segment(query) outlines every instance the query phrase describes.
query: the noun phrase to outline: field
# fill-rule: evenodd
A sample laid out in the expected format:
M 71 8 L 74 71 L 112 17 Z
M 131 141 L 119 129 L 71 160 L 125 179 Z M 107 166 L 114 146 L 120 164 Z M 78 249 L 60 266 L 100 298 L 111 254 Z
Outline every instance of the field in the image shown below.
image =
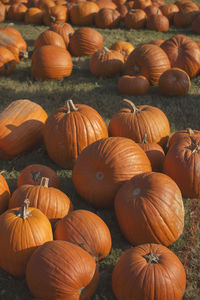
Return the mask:
M 41 32 L 48 28 L 44 26 L 34 26 L 18 23 L 14 25 L 21 33 L 28 45 L 29 53 L 29 59 L 18 64 L 14 73 L 8 77 L 0 77 L 0 106 L 1 112 L 12 100 L 23 99 L 29 99 L 41 105 L 49 114 L 59 107 L 63 105 L 66 100 L 71 99 L 76 103 L 88 104 L 97 110 L 108 124 L 113 114 L 119 110 L 123 96 L 118 94 L 117 87 L 118 77 L 107 79 L 93 77 L 90 73 L 88 63 L 90 58 L 86 57 L 79 59 L 73 57 L 73 71 L 71 76 L 59 81 L 50 81 L 40 82 L 32 79 L 30 73 L 31 57 L 34 41 Z M 122 236 L 113 210 L 96 210 L 85 203 L 77 194 L 73 186 L 71 178 L 72 172 L 59 167 L 49 159 L 43 145 L 30 153 L 20 156 L 8 161 L 1 160 L 1 171 L 7 180 L 12 192 L 16 187 L 17 177 L 21 170 L 29 164 L 38 163 L 47 165 L 54 169 L 60 177 L 62 182 L 62 189 L 69 197 L 74 205 L 75 209 L 88 209 L 96 213 L 107 223 L 112 235 L 112 251 L 108 257 L 99 263 L 100 279 L 99 286 L 92 300 L 115 300 L 111 287 L 111 279 L 112 271 L 120 255 L 131 246 Z M 199 220 L 200 202 L 196 199 L 184 199 L 185 211 L 185 223 L 184 232 L 175 244 L 170 247 L 180 259 L 184 265 L 187 275 L 187 287 L 183 300 L 198 300 L 200 292 L 200 262 L 199 258 L 200 248 L 200 237 Z M 191 88 L 188 95 L 181 97 L 161 97 L 158 87 L 152 87 L 147 95 L 128 98 L 137 105 L 146 104 L 158 107 L 167 115 L 171 128 L 171 133 L 188 127 L 200 130 L 200 75 L 192 79 Z M 159 33 L 148 30 L 125 30 L 122 25 L 121 29 L 109 30 L 96 29 L 104 36 L 104 46 L 108 47 L 118 40 L 130 41 L 134 46 L 156 39 L 167 39 L 176 34 L 184 34 L 195 40 L 200 42 L 200 36 L 193 34 L 190 28 L 178 29 L 171 27 L 167 33 Z M 0 270 L 0 300 L 29 300 L 33 299 L 26 286 L 25 280 L 17 280 Z M 9 22 L 5 23 L 1 23 L 0 28 Z M 173 1 L 165 1 L 168 3 Z

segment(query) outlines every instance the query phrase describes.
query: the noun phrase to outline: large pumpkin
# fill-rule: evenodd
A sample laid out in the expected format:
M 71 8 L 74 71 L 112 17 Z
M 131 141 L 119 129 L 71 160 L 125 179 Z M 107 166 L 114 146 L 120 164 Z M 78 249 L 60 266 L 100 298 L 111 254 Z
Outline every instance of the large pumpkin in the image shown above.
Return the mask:
M 57 240 L 64 240 L 72 243 L 77 245 L 81 247 L 94 257 L 96 261 L 100 260 L 106 257 L 109 253 L 111 249 L 111 235 L 109 230 L 107 226 L 103 220 L 97 215 L 89 211 L 85 210 L 75 210 L 71 212 L 57 223 L 56 228 L 54 234 L 54 238 Z
M 71 7 L 70 12 L 70 18 L 71 22 L 73 25 L 82 26 L 88 26 L 93 25 L 94 21 L 94 18 L 96 14 L 99 10 L 99 6 L 94 2 L 87 1 L 85 2 L 81 2 Z
M 108 137 L 100 140 L 90 145 L 84 149 L 78 158 L 73 169 L 72 177 L 75 188 L 80 195 L 82 197 L 93 206 L 102 208 L 112 206 L 114 199 L 114 197 L 122 183 L 139 173 L 151 171 L 151 167 L 150 162 L 144 152 L 136 143 L 129 139 L 121 137 Z
M 129 56 L 126 63 L 126 74 L 131 75 L 142 75 L 146 77 L 150 82 L 153 85 L 158 85 L 159 79 L 161 74 L 165 71 L 170 68 L 170 62 L 166 54 L 159 46 L 150 44 L 145 44 L 135 48 L 134 50 Z
M 1 214 L 5 211 L 7 210 L 9 202 L 10 196 L 10 190 L 8 185 L 4 177 L 0 174 L 0 214 Z
M 31 73 L 32 77 L 36 79 L 41 81 L 54 79 L 55 80 L 59 80 L 63 78 L 71 75 L 72 70 L 73 66 L 72 59 L 70 54 L 66 49 L 59 47 L 51 45 L 46 45 L 41 47 L 40 47 L 34 51 L 32 58 L 31 67 Z
M 196 133 L 190 134 L 184 134 L 184 137 L 177 137 L 176 139 L 170 147 L 165 159 L 164 164 L 164 172 L 172 178 L 176 182 L 180 189 L 184 197 L 195 198 L 200 198 L 200 186 L 199 182 L 200 174 L 200 132 Z
M 147 135 L 147 141 L 151 143 L 157 143 L 164 147 L 165 147 L 168 141 L 170 130 L 169 122 L 164 112 L 156 107 L 145 105 L 136 106 L 129 100 L 125 99 L 120 103 L 122 103 L 129 108 L 121 108 L 111 119 L 109 125 L 109 131 L 112 136 L 120 136 L 127 137 L 133 139 L 136 143 L 141 143 L 146 132 Z
M 63 48 L 66 49 L 66 45 L 61 35 L 55 32 L 50 30 L 45 30 L 47 31 L 42 32 L 35 41 L 34 46 L 34 51 L 38 48 L 45 45 L 50 45 Z
M 37 145 L 42 142 L 42 137 L 44 124 L 47 118 L 47 114 L 41 106 L 27 99 L 18 100 L 11 102 L 12 103 L 0 113 L 0 158 L 10 158 L 22 153 L 31 149 Z
M 181 300 L 184 294 L 186 286 L 186 276 L 184 268 L 177 256 L 170 250 L 163 245 L 151 244 L 144 244 L 127 250 L 120 258 L 115 267 L 112 276 L 112 285 L 113 291 L 117 300 L 128 300 L 132 299 L 137 300 Z
M 147 173 L 143 173 L 133 177 L 132 179 L 128 181 L 121 187 L 116 195 L 114 205 L 115 203 L 115 211 L 122 232 L 128 241 L 133 245 L 137 245 L 145 243 L 160 243 L 166 246 L 169 246 L 177 240 L 181 234 L 184 226 L 184 207 L 181 192 L 175 182 L 168 176 L 164 174 L 155 172 L 149 172 Z
M 188 37 L 183 35 L 176 35 L 165 41 L 161 46 L 161 48 L 165 51 L 168 56 L 171 63 L 171 67 L 179 68 L 183 70 L 191 77 L 192 77 L 196 76 L 200 69 L 200 50 L 197 44 L 192 40 Z
M 37 298 L 48 300 L 70 299 L 77 300 L 81 299 L 82 300 L 91 299 L 91 298 L 95 291 L 98 283 L 98 279 L 99 275 L 95 260 L 84 250 L 80 247 L 71 243 L 64 241 L 57 241 L 46 242 L 45 244 L 35 251 L 28 263 L 26 271 L 26 276 L 27 284 L 32 294 Z
M 16 208 L 8 210 L 0 216 L 0 243 L 1 247 L 0 254 L 0 267 L 12 275 L 17 277 L 21 277 L 25 275 L 25 271 L 27 263 L 34 251 L 40 246 L 44 243 L 53 239 L 53 235 L 51 225 L 49 221 L 45 215 L 38 209 L 34 208 L 28 208 L 29 202 L 27 199 L 21 208 Z
M 107 126 L 102 118 L 98 113 L 98 112 L 91 107 L 87 105 L 81 104 L 76 104 L 75 106 L 72 100 L 68 100 L 65 105 L 61 107 L 56 110 L 49 116 L 45 125 L 44 132 L 44 138 L 45 144 L 48 154 L 53 161 L 65 168 L 72 168 L 74 163 L 78 156 L 84 148 L 95 141 L 108 136 Z
M 47 9 L 49 10 L 44 11 L 43 17 L 43 21 L 44 25 L 49 26 L 51 26 L 53 24 L 62 24 L 66 22 L 67 21 L 67 17 L 68 11 L 67 7 L 62 5 L 56 5 L 54 6 Z
M 21 206 L 26 198 L 28 198 L 30 202 L 30 206 L 40 209 L 48 218 L 53 225 L 60 219 L 64 217 L 72 209 L 72 205 L 70 200 L 67 195 L 58 189 L 48 186 L 48 178 L 42 177 L 41 182 L 40 180 L 40 185 L 32 185 L 28 184 L 22 185 L 15 190 L 10 199 L 9 204 L 9 208 L 13 208 Z
M 70 53 L 74 56 L 86 56 L 91 55 L 97 51 L 97 50 L 101 50 L 103 45 L 103 37 L 99 32 L 92 28 L 84 27 L 77 29 L 70 39 L 69 48 Z

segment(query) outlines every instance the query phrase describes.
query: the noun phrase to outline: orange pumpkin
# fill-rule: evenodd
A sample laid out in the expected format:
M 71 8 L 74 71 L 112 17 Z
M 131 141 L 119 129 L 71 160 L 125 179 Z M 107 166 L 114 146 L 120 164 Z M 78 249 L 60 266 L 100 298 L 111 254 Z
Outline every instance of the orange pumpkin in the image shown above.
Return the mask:
M 16 61 L 14 56 L 12 52 L 8 49 L 6 47 L 0 46 L 0 75 L 8 76 L 9 75 L 14 72 L 14 71 L 16 68 Z
M 4 22 L 6 17 L 6 7 L 1 1 L 0 3 L 0 22 Z
M 126 28 L 131 29 L 136 29 L 143 28 L 146 24 L 146 20 L 147 16 L 145 12 L 141 9 L 132 9 L 128 11 L 128 12 L 124 18 L 124 23 Z
M 123 41 L 118 41 L 111 45 L 110 49 L 113 50 L 120 52 L 124 57 L 124 58 L 125 63 L 130 53 L 134 50 L 134 47 L 131 43 Z
M 198 16 L 193 20 L 192 25 L 192 32 L 199 34 L 200 34 L 200 15 Z
M 41 9 L 34 7 L 29 8 L 26 12 L 24 22 L 25 20 L 25 24 L 32 24 L 41 25 L 42 23 L 43 13 L 44 13 Z
M 158 85 L 159 79 L 161 74 L 165 71 L 170 68 L 170 62 L 168 57 L 165 52 L 159 46 L 150 44 L 145 44 L 135 48 L 134 50 L 129 56 L 126 63 L 126 74 L 129 75 L 135 75 L 133 76 L 141 75 L 146 77 L 152 85 Z
M 73 25 L 82 26 L 88 26 L 93 25 L 94 21 L 95 14 L 98 13 L 99 9 L 99 7 L 96 3 L 88 1 L 86 2 L 81 2 L 71 7 L 70 12 L 70 18 L 71 22 Z
M 68 10 L 66 6 L 59 5 L 55 5 L 55 6 L 49 8 L 44 12 L 43 17 L 43 21 L 44 25 L 49 26 L 50 26 L 55 23 L 56 24 L 62 24 L 66 22 L 67 20 L 67 16 Z
M 192 136 L 197 134 L 198 136 L 200 133 L 200 131 L 198 130 L 194 130 L 190 128 L 185 129 L 187 130 L 181 130 L 176 132 L 171 136 L 169 140 L 168 147 L 169 148 L 174 144 L 180 140 L 185 138 L 185 137 L 189 136 L 193 135 Z
M 9 7 L 7 14 L 8 19 L 16 21 L 24 21 L 25 14 L 28 8 L 23 4 L 21 3 L 17 4 L 19 3 L 15 4 L 14 4 Z
M 169 22 L 168 18 L 161 13 L 157 13 L 157 14 L 150 15 L 147 19 L 147 23 L 146 25 L 148 29 L 153 30 L 160 32 L 167 32 L 169 29 Z
M 175 242 L 182 233 L 184 225 L 184 207 L 181 192 L 176 183 L 168 176 L 164 174 L 155 172 L 149 172 L 136 175 L 124 184 L 117 192 L 114 202 L 116 215 L 121 231 L 128 241 L 133 245 L 137 245 L 147 243 L 159 243 L 168 246 Z
M 135 95 L 142 95 L 148 92 L 150 85 L 148 80 L 143 76 L 133 76 L 125 75 L 121 77 L 120 77 L 118 81 L 118 90 L 120 94 Z
M 168 3 L 170 4 L 167 4 L 163 6 L 160 7 L 162 8 L 160 8 L 163 14 L 163 15 L 167 17 L 170 23 L 173 23 L 173 20 L 174 16 L 179 10 L 178 6 L 172 3 Z
M 44 80 L 52 80 L 50 79 L 58 80 L 71 75 L 72 70 L 73 66 L 72 59 L 70 54 L 66 49 L 59 47 L 51 45 L 47 45 L 40 47 L 34 51 L 32 58 L 31 67 L 31 74 L 33 78 L 43 81 Z
M 111 29 L 119 27 L 120 23 L 120 13 L 115 9 L 106 8 L 102 8 L 95 16 L 95 23 L 96 27 L 101 28 L 106 28 Z
M 64 49 L 66 49 L 66 46 L 64 41 L 62 37 L 62 36 L 55 32 L 50 30 L 45 30 L 47 31 L 42 32 L 39 36 L 35 41 L 34 46 L 34 51 L 38 48 L 45 45 L 50 45 L 63 48 Z
M 130 100 L 124 99 L 121 103 L 127 107 L 119 110 L 111 119 L 109 125 L 109 131 L 112 136 L 120 136 L 127 137 L 133 139 L 136 143 L 141 143 L 146 132 L 148 141 L 150 143 L 157 143 L 164 148 L 168 141 L 170 130 L 169 122 L 164 112 L 156 107 L 151 106 L 147 105 L 141 105 L 136 107 Z
M 186 286 L 186 276 L 184 268 L 181 262 L 175 254 L 165 246 L 156 244 L 144 244 L 127 250 L 119 259 L 113 271 L 112 278 L 112 288 L 116 298 L 126 300 L 132 299 L 137 300 L 159 300 L 163 299 L 178 300 L 182 299 Z
M 65 299 L 82 300 L 91 299 L 97 287 L 99 276 L 98 269 L 95 261 L 92 256 L 80 247 L 71 243 L 64 241 L 57 241 L 46 242 L 45 244 L 35 251 L 28 263 L 26 271 L 26 278 L 28 287 L 35 298 L 50 300 L 55 299 Z
M 18 187 L 25 184 L 35 185 L 39 185 L 42 177 L 46 177 L 49 178 L 48 186 L 51 187 L 60 188 L 60 182 L 59 178 L 54 170 L 44 165 L 38 164 L 31 164 L 33 165 L 29 165 L 22 170 L 19 175 L 17 181 L 17 185 Z
M 93 206 L 103 208 L 112 206 L 115 195 L 123 182 L 140 173 L 151 171 L 151 167 L 150 162 L 143 150 L 134 142 L 132 140 L 122 137 L 110 137 L 99 140 L 84 149 L 79 156 L 74 166 L 72 174 L 72 180 L 77 191 L 80 196 Z
M 143 10 L 147 7 L 151 5 L 152 5 L 152 1 L 150 0 L 134 0 L 133 8 L 136 9 L 143 9 Z
M 21 206 L 26 198 L 28 198 L 30 202 L 30 206 L 40 209 L 47 217 L 50 221 L 53 226 L 57 221 L 65 216 L 72 209 L 72 205 L 70 199 L 60 190 L 53 187 L 49 187 L 48 183 L 50 179 L 43 177 L 40 182 L 40 185 L 32 185 L 28 184 L 22 185 L 15 190 L 10 199 L 9 204 L 9 208 L 13 208 Z
M 10 158 L 32 149 L 37 145 L 41 143 L 43 136 L 42 137 L 44 124 L 47 118 L 47 114 L 41 106 L 31 101 L 26 99 L 14 101 L 8 106 L 0 113 L 0 158 Z
M 0 215 L 5 211 L 7 210 L 10 197 L 10 190 L 8 185 L 4 177 L 0 174 Z
M 58 24 L 54 23 L 56 24 L 52 24 L 50 28 L 48 29 L 55 32 L 61 35 L 65 43 L 67 49 L 69 42 L 69 41 L 74 32 L 74 30 L 70 24 L 68 23 Z
M 109 230 L 107 226 L 101 218 L 97 215 L 89 211 L 85 210 L 75 210 L 70 213 L 58 222 L 54 234 L 54 238 L 57 240 L 64 240 L 71 243 L 75 244 L 79 246 L 92 255 L 95 260 L 98 261 L 106 257 L 109 253 L 111 249 L 111 235 Z
M 39 209 L 33 208 L 28 208 L 29 202 L 27 198 L 21 208 L 16 208 L 8 210 L 1 215 L 0 216 L 0 242 L 1 246 L 0 257 L 0 267 L 7 272 L 13 276 L 17 277 L 21 277 L 25 275 L 26 266 L 31 256 L 38 247 L 47 242 L 53 240 L 53 235 L 51 225 L 47 218 Z
M 76 104 L 75 106 L 72 100 L 68 100 L 65 105 L 61 107 L 56 110 L 49 116 L 45 125 L 44 134 L 44 140 L 47 151 L 50 158 L 58 164 L 65 168 L 72 168 L 75 161 L 83 149 L 90 144 L 98 140 L 108 136 L 107 126 L 102 118 L 98 113 L 98 112 L 91 107 L 87 105 L 81 104 Z

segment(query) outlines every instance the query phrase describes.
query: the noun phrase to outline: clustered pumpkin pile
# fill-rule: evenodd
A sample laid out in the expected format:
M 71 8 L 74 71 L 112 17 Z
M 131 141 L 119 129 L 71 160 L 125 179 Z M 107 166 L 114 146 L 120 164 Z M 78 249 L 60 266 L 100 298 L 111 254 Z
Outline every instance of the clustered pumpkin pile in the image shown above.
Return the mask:
M 136 106 L 128 98 L 121 101 L 124 107 L 112 116 L 108 128 L 99 113 L 87 105 L 75 104 L 69 99 L 62 107 L 58 108 L 48 116 L 41 106 L 27 99 L 13 101 L 0 115 L 0 158 L 7 159 L 28 151 L 41 143 L 43 138 L 49 156 L 55 163 L 65 168 L 72 169 L 72 182 L 78 194 L 90 205 L 97 208 L 114 208 L 121 231 L 132 247 L 122 255 L 114 268 L 112 276 L 112 289 L 117 299 L 181 300 L 187 283 L 184 268 L 177 256 L 167 248 L 179 238 L 184 228 L 184 207 L 182 197 L 200 198 L 199 178 L 200 172 L 200 131 L 188 129 L 177 132 L 169 139 L 170 127 L 167 117 L 159 108 L 147 105 Z M 69 197 L 60 190 L 60 181 L 56 173 L 47 166 L 37 164 L 28 166 L 20 172 L 17 182 L 18 187 L 11 196 L 6 180 L 0 174 L 0 267 L 12 275 L 20 278 L 26 276 L 27 285 L 34 297 L 46 300 L 66 299 L 89 299 L 94 294 L 98 284 L 99 274 L 97 261 L 103 259 L 109 254 L 111 247 L 111 234 L 108 227 L 100 217 L 90 211 L 81 209 L 76 210 Z M 168 144 L 168 150 L 166 156 L 164 151 Z M 23 114 L 18 113 L 23 108 Z

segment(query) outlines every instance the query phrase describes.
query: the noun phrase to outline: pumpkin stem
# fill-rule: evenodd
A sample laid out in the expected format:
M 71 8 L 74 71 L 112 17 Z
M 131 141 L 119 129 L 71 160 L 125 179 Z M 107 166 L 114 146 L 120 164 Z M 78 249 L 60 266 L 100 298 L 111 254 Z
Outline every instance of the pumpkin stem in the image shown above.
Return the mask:
M 40 186 L 48 187 L 49 182 L 49 178 L 45 177 L 42 177 L 40 182 Z
M 145 133 L 142 140 L 142 144 L 148 144 L 147 139 L 146 141 L 147 135 L 147 133 Z
M 159 262 L 159 255 L 158 254 L 154 254 L 151 252 L 143 256 L 146 260 L 148 264 L 158 264 Z
M 56 17 L 54 16 L 50 16 L 50 22 L 55 23 L 56 21 Z
M 30 203 L 29 199 L 25 199 L 24 202 L 24 203 L 20 209 L 19 210 L 17 216 L 23 219 L 24 220 L 30 216 L 31 215 L 29 211 L 28 212 L 28 208 L 30 204 Z
M 35 180 L 35 182 L 41 179 L 42 177 L 42 176 L 41 172 L 32 172 L 32 178 L 34 182 Z
M 72 100 L 70 99 L 71 100 L 67 100 L 65 103 L 65 104 L 67 107 L 66 113 L 68 114 L 74 111 L 78 111 L 78 108 L 76 108 Z
M 111 52 L 111 50 L 104 46 L 103 49 L 104 52 Z
M 119 103 L 124 104 L 129 107 L 132 113 L 135 113 L 140 112 L 140 109 L 137 108 L 133 102 L 127 99 L 124 99 Z
M 190 128 L 186 128 L 186 129 L 189 133 L 190 135 L 194 134 L 194 131 Z

